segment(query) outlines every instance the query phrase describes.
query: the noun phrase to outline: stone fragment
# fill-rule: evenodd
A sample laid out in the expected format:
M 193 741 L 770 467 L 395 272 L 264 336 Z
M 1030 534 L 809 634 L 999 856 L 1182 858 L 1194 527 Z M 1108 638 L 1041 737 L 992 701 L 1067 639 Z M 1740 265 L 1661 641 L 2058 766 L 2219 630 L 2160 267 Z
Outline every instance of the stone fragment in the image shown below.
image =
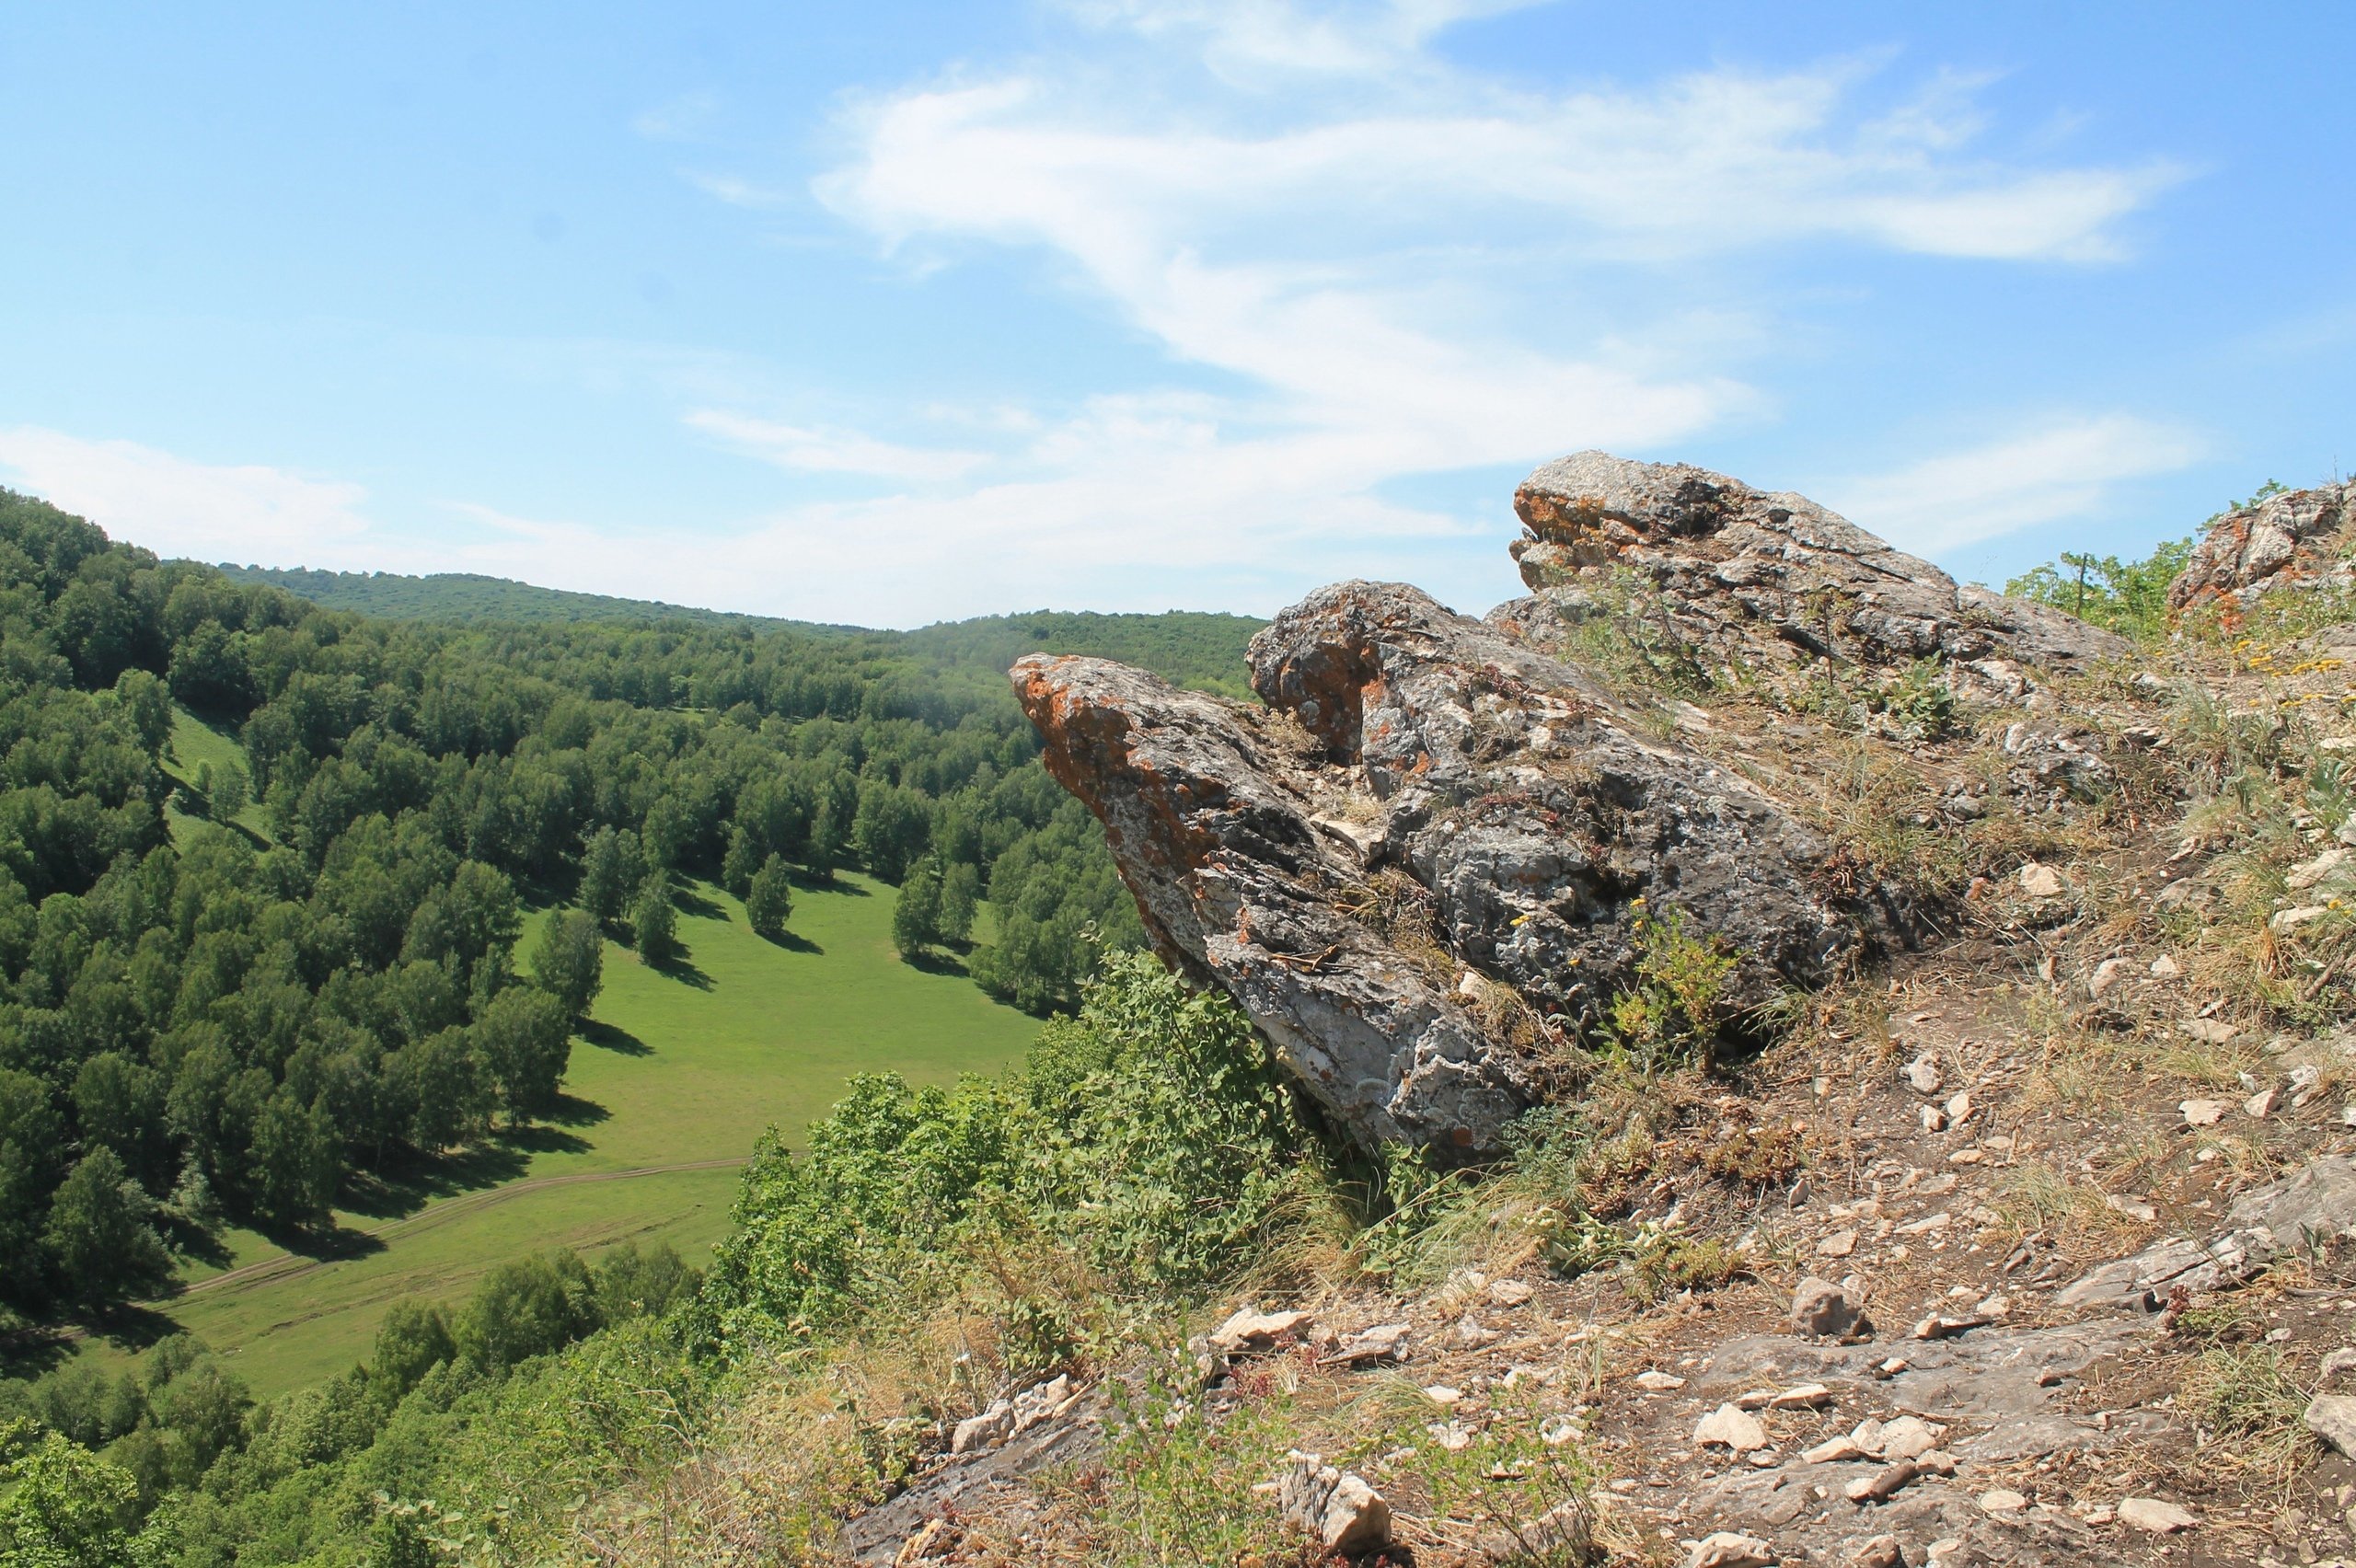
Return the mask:
M 1747 1452 L 1766 1446 L 1765 1427 L 1754 1416 L 1732 1403 L 1726 1403 L 1703 1417 L 1696 1426 L 1692 1439 L 1694 1447 L 1723 1447 L 1738 1452 Z
M 2271 1115 L 2280 1103 L 2281 1098 L 2281 1090 L 2274 1088 L 2269 1088 L 2250 1096 L 2244 1103 L 2245 1113 L 2253 1118 L 2262 1120 Z
M 2027 1506 L 2027 1498 L 2018 1492 L 2004 1488 L 1993 1488 L 1980 1494 L 1976 1502 L 1982 1511 L 1992 1516 L 2007 1516 L 2020 1513 Z
M 2314 905 L 2291 907 L 2276 912 L 2269 921 L 2269 928 L 2277 933 L 2287 933 L 2319 919 L 2332 912 L 2327 905 Z
M 1865 1323 L 1863 1315 L 1850 1301 L 1842 1287 L 1816 1277 L 1804 1278 L 1796 1288 L 1790 1316 L 1795 1332 L 1814 1338 L 1842 1338 L 1862 1331 Z
M 1904 1072 L 1910 1085 L 1920 1094 L 1935 1095 L 1943 1085 L 1944 1079 L 1942 1069 L 1934 1055 L 1926 1051 L 1911 1060 Z
M 1454 1337 L 1458 1344 L 1468 1349 L 1480 1349 L 1494 1343 L 1502 1337 L 1502 1332 L 1482 1325 L 1469 1312 L 1460 1320 L 1455 1327 Z
M 1899 1461 L 1888 1465 L 1875 1474 L 1857 1478 L 1844 1487 L 1843 1493 L 1851 1503 L 1865 1505 L 1886 1501 L 1915 1481 L 1921 1473 L 1919 1467 L 1911 1461 Z
M 1819 1241 L 1816 1249 L 1818 1255 L 1831 1259 L 1846 1258 L 1854 1252 L 1858 1240 L 1858 1232 L 1853 1228 L 1846 1228 L 1829 1235 Z
M 1960 1128 L 1969 1121 L 1973 1113 L 1974 1103 L 1969 1090 L 1954 1094 L 1946 1103 L 1944 1109 L 1948 1124 L 1952 1127 Z
M 1312 1320 L 1312 1314 L 1302 1309 L 1265 1314 L 1248 1307 L 1238 1310 L 1207 1336 L 1211 1349 L 1230 1355 L 1272 1348 L 1278 1339 L 1299 1332 Z
M 1897 1536 L 1885 1534 L 1870 1538 L 1859 1544 L 1847 1559 L 1847 1568 L 1910 1568 L 1901 1544 Z
M 1938 1105 L 1926 1103 L 1919 1108 L 1919 1121 L 1924 1132 L 1936 1134 L 1946 1130 L 1947 1119 L 1944 1111 Z
M 2336 847 L 2323 851 L 2312 859 L 2293 864 L 2285 874 L 2285 886 L 2293 891 L 2304 890 L 2329 879 L 2350 860 L 2351 852 L 2349 848 Z
M 2163 954 L 2151 963 L 2149 972 L 2154 978 L 2169 979 L 2178 977 L 2183 973 L 2181 965 L 2173 956 Z
M 2189 1099 L 2179 1103 L 2179 1111 L 2186 1124 L 2192 1127 L 2203 1127 L 2215 1125 L 2222 1120 L 2226 1109 L 2226 1102 L 2212 1099 Z
M 2196 1516 L 2180 1506 L 2164 1500 L 2146 1498 L 2127 1498 L 2117 1505 L 2117 1517 L 2122 1523 L 2156 1534 L 2171 1534 L 2194 1528 L 2199 1522 Z
M 2328 1380 L 2356 1369 L 2356 1348 L 2341 1347 L 2326 1353 L 2319 1363 L 2319 1374 L 2324 1379 Z
M 2128 1218 L 2142 1223 L 2153 1223 L 2156 1218 L 2156 1207 L 2147 1201 L 2129 1195 L 2113 1193 L 2106 1196 L 2106 1206 Z
M 2320 1393 L 2312 1399 L 2304 1413 L 2304 1422 L 2309 1431 L 2344 1456 L 2356 1457 L 2356 1397 Z M 2327 1357 L 2327 1376 L 2330 1375 Z
M 2088 991 L 2091 997 L 2098 1001 L 2131 974 L 2133 968 L 2132 962 L 2125 957 L 2115 956 L 2106 960 L 2096 967 L 2088 981 Z
M 982 1412 L 960 1422 L 953 1431 L 951 1452 L 954 1455 L 961 1455 L 1001 1441 L 1013 1433 L 1014 1417 L 1012 1402 L 1002 1399 L 994 1401 Z
M 1649 1368 L 1634 1376 L 1634 1380 L 1637 1386 L 1648 1391 L 1657 1392 L 1669 1391 L 1683 1388 L 1687 1382 L 1684 1378 L 1657 1369 Z
M 2058 898 L 2067 894 L 2067 883 L 2061 872 L 2053 868 L 2036 861 L 2028 861 L 2022 866 L 2018 874 L 2018 884 L 2022 892 L 2032 898 Z
M 1014 1433 L 1022 1433 L 1059 1413 L 1076 1401 L 1079 1395 L 1068 1375 L 1060 1375 L 1019 1394 L 1014 1398 L 1012 1412 Z
M 2183 1033 L 2200 1043 L 2221 1045 L 2230 1043 L 2239 1032 L 2233 1024 L 2218 1019 L 2195 1018 L 2180 1020 L 2178 1027 Z
M 1358 1363 L 1370 1361 L 1403 1359 L 1412 1325 L 1399 1322 L 1373 1326 L 1342 1339 L 1332 1354 L 1322 1359 L 1328 1363 Z
M 1687 1561 L 1687 1568 L 1773 1568 L 1780 1560 L 1770 1543 L 1757 1538 L 1731 1531 L 1720 1531 L 1698 1540 Z
M 1519 1279 L 1503 1278 L 1491 1282 L 1486 1294 L 1492 1305 L 1505 1309 L 1512 1309 L 1527 1304 L 1534 1296 L 1534 1288 L 1527 1283 Z
M 1833 1403 L 1834 1396 L 1831 1388 L 1820 1382 L 1807 1382 L 1790 1388 L 1773 1395 L 1768 1402 L 1767 1408 L 1780 1410 L 1818 1409 Z
M 1911 1415 L 1905 1415 L 1885 1424 L 1881 1431 L 1878 1450 L 1879 1457 L 1892 1460 L 1912 1459 L 1934 1449 L 1946 1428 Z
M 1866 1450 L 1852 1436 L 1846 1435 L 1834 1437 L 1803 1451 L 1800 1457 L 1804 1462 L 1812 1464 L 1843 1462 L 1869 1457 Z
M 1426 1398 L 1444 1407 L 1450 1407 L 1460 1402 L 1463 1397 L 1461 1390 L 1452 1386 L 1436 1384 L 1425 1388 L 1423 1391 Z
M 1288 1469 L 1279 1481 L 1278 1505 L 1285 1521 L 1315 1539 L 1328 1554 L 1361 1556 L 1391 1542 L 1392 1519 L 1386 1501 L 1362 1477 L 1324 1464 L 1320 1455 L 1297 1451 L 1288 1454 Z

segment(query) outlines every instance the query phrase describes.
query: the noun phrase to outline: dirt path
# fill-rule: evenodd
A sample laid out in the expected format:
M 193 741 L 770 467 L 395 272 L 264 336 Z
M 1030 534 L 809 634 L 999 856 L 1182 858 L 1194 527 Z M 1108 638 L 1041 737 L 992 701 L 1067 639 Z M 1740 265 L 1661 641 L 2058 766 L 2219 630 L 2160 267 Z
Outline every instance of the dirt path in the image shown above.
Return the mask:
M 745 1165 L 746 1157 L 732 1157 L 599 1172 L 586 1172 L 534 1178 L 462 1194 L 433 1204 L 412 1215 L 354 1234 L 387 1242 L 538 1190 L 562 1186 L 621 1181 Z M 290 1278 L 350 1259 L 317 1259 L 285 1252 L 197 1281 L 148 1305 L 163 1309 L 194 1295 L 225 1289 L 237 1290 Z

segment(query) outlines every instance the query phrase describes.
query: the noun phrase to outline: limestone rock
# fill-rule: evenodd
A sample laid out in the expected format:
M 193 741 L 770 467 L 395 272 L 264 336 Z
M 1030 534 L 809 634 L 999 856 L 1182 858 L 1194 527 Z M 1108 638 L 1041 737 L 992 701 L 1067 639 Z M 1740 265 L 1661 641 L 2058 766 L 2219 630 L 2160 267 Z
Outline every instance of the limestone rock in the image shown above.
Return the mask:
M 2065 895 L 2069 886 L 2060 871 L 2050 866 L 2031 860 L 2020 868 L 2017 880 L 2023 894 L 2034 898 L 2058 898 Z
M 2170 607 L 2179 609 L 2223 595 L 2245 596 L 2279 580 L 2311 575 L 2325 564 L 2313 544 L 2350 521 L 2350 486 L 2344 484 L 2278 493 L 2253 508 L 2237 510 L 2218 520 L 2195 547 L 2185 568 L 2168 587 Z
M 1280 1062 L 1345 1129 L 1368 1145 L 1420 1144 L 1450 1159 L 1495 1153 L 1502 1127 L 1540 1097 L 1536 1050 L 1504 1036 L 1453 978 L 1429 975 L 1365 913 L 1373 875 L 1404 876 L 1400 914 L 1526 1017 L 1588 1020 L 1634 977 L 1646 894 L 1654 894 L 1738 959 L 1724 997 L 1731 1018 L 1796 985 L 1820 985 L 1887 920 L 1874 907 L 1836 907 L 1821 872 L 1835 856 L 1829 840 L 1742 778 L 1647 733 L 1598 683 L 1401 585 L 1355 582 L 1324 589 L 1280 616 L 1252 642 L 1253 686 L 1284 721 L 1172 687 L 1153 675 L 1098 659 L 1033 655 L 1011 673 L 1053 775 L 1096 813 L 1156 948 L 1193 977 L 1226 990 L 1270 1041 Z M 1292 744 L 1305 730 L 1322 755 Z
M 1235 1312 L 1207 1337 L 1211 1349 L 1229 1355 L 1270 1349 L 1279 1338 L 1297 1333 L 1312 1320 L 1312 1314 L 1302 1309 L 1264 1313 L 1247 1307 Z
M 1763 1539 L 1732 1531 L 1718 1531 L 1698 1541 L 1687 1562 L 1687 1568 L 1773 1568 L 1780 1561 L 1773 1548 Z
M 1386 1501 L 1361 1477 L 1324 1464 L 1320 1455 L 1296 1451 L 1288 1455 L 1289 1467 L 1278 1482 L 1278 1505 L 1284 1520 L 1314 1539 L 1327 1553 L 1357 1556 L 1388 1544 L 1392 1537 L 1392 1515 Z
M 2040 665 L 2073 666 L 2115 654 L 2124 643 L 2059 611 L 1979 590 L 1959 590 L 1950 576 L 1799 495 L 1759 492 L 1738 480 L 1690 466 L 1646 464 L 1589 450 L 1542 466 L 1515 494 L 1516 511 L 1532 536 L 1513 549 L 1525 582 L 1540 597 L 1577 602 L 1632 575 L 1647 589 L 1640 604 L 1622 609 L 1646 617 L 1714 665 L 1770 669 L 1812 657 L 1884 668 L 1937 655 L 1967 663 L 2006 656 Z
M 2128 1498 L 2118 1504 L 2117 1516 L 2120 1522 L 2155 1534 L 2172 1534 L 2194 1528 L 2199 1522 L 2196 1516 L 2180 1506 L 2162 1500 L 2147 1498 Z
M 1860 1331 L 1864 1315 L 1850 1302 L 1840 1286 L 1811 1277 L 1803 1279 L 1796 1287 L 1791 1309 L 1791 1320 L 1796 1332 L 1813 1338 L 1842 1338 Z
M 1348 1363 L 1403 1359 L 1412 1327 L 1403 1321 L 1372 1326 L 1343 1339 L 1325 1360 Z
M 2197 1291 L 2241 1283 L 2266 1270 L 2278 1254 L 2317 1239 L 2356 1235 L 2356 1160 L 2330 1154 L 2317 1159 L 2290 1176 L 2251 1190 L 2231 1205 L 2223 1228 L 2204 1244 L 2176 1237 L 2086 1274 L 2055 1296 L 2057 1306 L 2105 1305 L 2148 1309 L 2176 1286 Z
M 1847 1559 L 1848 1568 L 1909 1568 L 1901 1543 L 1896 1536 L 1885 1534 L 1870 1538 L 1859 1545 Z
M 2322 1394 L 2314 1397 L 2304 1413 L 2304 1424 L 2316 1436 L 2344 1456 L 2356 1457 L 2356 1397 Z
M 1695 1429 L 1692 1440 L 1695 1447 L 1724 1447 L 1738 1452 L 1749 1452 L 1764 1447 L 1767 1439 L 1763 1425 L 1752 1415 L 1732 1403 L 1726 1403 L 1703 1417 Z
M 953 1454 L 962 1455 L 1000 1441 L 1012 1434 L 1014 1427 L 1013 1407 L 1010 1401 L 1000 1400 L 992 1402 L 985 1411 L 959 1423 L 953 1432 L 951 1448 Z
M 1918 1465 L 1909 1460 L 1900 1460 L 1889 1464 L 1873 1475 L 1858 1477 L 1844 1487 L 1843 1493 L 1851 1502 L 1864 1505 L 1887 1501 L 1915 1481 L 1923 1471 Z

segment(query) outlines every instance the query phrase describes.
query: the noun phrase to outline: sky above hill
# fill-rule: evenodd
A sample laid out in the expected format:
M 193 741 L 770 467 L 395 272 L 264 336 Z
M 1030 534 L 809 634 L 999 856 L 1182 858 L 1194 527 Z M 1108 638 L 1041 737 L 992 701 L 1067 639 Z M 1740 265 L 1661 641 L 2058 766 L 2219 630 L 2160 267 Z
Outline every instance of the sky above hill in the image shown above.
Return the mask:
M 2065 548 L 2142 553 L 2269 478 L 2311 484 L 2355 463 L 2356 98 L 2345 87 L 2356 9 L 2344 6 L 1810 5 L 1064 0 L 1022 4 L 24 6 L 1 10 L 0 477 L 164 553 L 275 566 L 490 572 L 561 587 L 833 621 L 895 626 L 1022 607 L 1272 610 L 1323 581 L 1403 577 L 1472 612 L 1513 594 L 1511 488 L 1535 464 L 1583 446 L 1703 465 L 1819 499 L 1965 577 L 1995 582 Z

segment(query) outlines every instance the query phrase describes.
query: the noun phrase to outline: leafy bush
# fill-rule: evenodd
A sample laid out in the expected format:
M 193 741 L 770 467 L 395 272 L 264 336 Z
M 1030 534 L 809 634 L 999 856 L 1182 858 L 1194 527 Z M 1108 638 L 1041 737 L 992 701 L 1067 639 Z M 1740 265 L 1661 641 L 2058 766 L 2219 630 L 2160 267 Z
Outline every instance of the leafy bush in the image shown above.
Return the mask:
M 1021 1071 L 999 1081 L 968 1077 L 952 1089 L 913 1089 L 895 1075 L 862 1075 L 796 1155 L 772 1135 L 747 1169 L 737 1207 L 739 1232 L 721 1247 L 707 1296 L 715 1331 L 732 1342 L 799 1333 L 878 1304 L 914 1301 L 954 1274 L 959 1243 L 985 1229 L 1040 1235 L 1078 1252 L 1121 1289 L 1184 1289 L 1231 1267 L 1278 1216 L 1305 1177 L 1316 1146 L 1249 1024 L 1226 999 L 1193 993 L 1148 955 L 1123 953 L 1086 987 L 1078 1016 L 1050 1022 Z
M 2005 594 L 2057 606 L 2089 622 L 2139 640 L 2151 640 L 2165 631 L 2168 614 L 2165 590 L 2188 561 L 2193 543 L 2189 537 L 2159 543 L 2149 557 L 2137 561 L 2070 551 L 2005 583 Z M 2272 492 L 2264 490 L 2246 506 Z
M 1610 1013 L 1612 1041 L 1638 1064 L 1649 1069 L 1692 1061 L 1710 1066 L 1726 1016 L 1721 997 L 1736 962 L 1712 936 L 1695 936 L 1683 912 L 1671 907 L 1657 914 L 1640 898 L 1634 902 L 1634 936 L 1638 951 L 1637 984 L 1614 997 Z

